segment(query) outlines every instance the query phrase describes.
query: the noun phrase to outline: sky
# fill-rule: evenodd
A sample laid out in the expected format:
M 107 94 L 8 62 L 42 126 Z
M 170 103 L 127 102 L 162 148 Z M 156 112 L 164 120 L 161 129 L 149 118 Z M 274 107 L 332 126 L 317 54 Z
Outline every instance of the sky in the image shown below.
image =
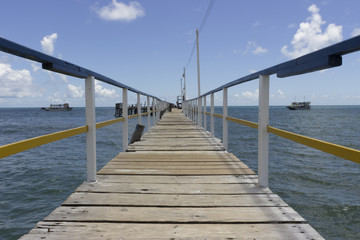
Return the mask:
M 186 93 L 188 99 L 196 97 L 198 92 L 196 51 L 191 54 L 196 38 L 195 30 L 202 25 L 199 38 L 201 93 L 205 93 L 226 83 L 260 70 L 267 68 L 360 34 L 360 19 L 358 15 L 360 0 L 325 0 L 319 1 L 297 0 L 240 0 L 214 0 L 208 19 L 202 24 L 211 0 L 152 0 L 125 1 L 121 0 L 67 0 L 57 1 L 39 0 L 35 1 L 19 0 L 1 1 L 0 16 L 0 37 L 102 74 L 117 81 L 170 102 L 175 102 L 181 90 L 181 82 L 184 66 L 186 70 Z M 43 70 L 38 63 L 0 52 L 0 107 L 43 107 L 53 103 L 69 102 L 72 107 L 81 107 L 85 105 L 84 94 L 84 80 Z M 287 105 L 294 101 L 311 101 L 313 105 L 360 105 L 360 52 L 343 56 L 343 66 L 318 72 L 286 78 L 277 78 L 275 74 L 270 77 L 270 105 Z M 228 89 L 229 105 L 240 106 L 252 106 L 258 104 L 258 80 L 254 80 Z M 121 102 L 122 90 L 102 82 L 95 81 L 96 105 L 114 107 L 116 102 Z M 215 105 L 222 105 L 222 92 L 215 93 Z M 129 92 L 129 104 L 136 102 L 136 94 Z M 142 96 L 140 101 L 145 102 L 146 98 Z

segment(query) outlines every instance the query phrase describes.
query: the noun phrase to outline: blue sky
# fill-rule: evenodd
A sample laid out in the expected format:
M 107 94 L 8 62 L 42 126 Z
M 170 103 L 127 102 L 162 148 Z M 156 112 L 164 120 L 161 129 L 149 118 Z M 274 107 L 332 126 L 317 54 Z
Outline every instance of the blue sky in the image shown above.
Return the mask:
M 189 59 L 195 40 L 195 29 L 200 27 L 209 4 L 211 0 L 193 0 L 171 1 L 167 0 L 139 1 L 106 0 L 100 1 L 86 0 L 38 1 L 13 0 L 2 2 L 0 13 L 0 36 L 23 45 L 92 70 L 145 92 L 173 102 L 180 93 L 180 80 L 184 67 L 186 67 L 187 98 L 197 97 L 196 53 Z M 270 1 L 260 0 L 215 0 L 212 10 L 200 35 L 201 93 L 206 92 L 228 82 L 264 68 L 272 66 L 308 52 L 360 34 L 360 21 L 358 15 L 360 1 L 354 0 L 337 1 L 279 0 Z M 0 52 L 0 107 L 39 107 L 64 101 L 69 102 L 71 106 L 84 106 L 84 81 L 80 79 L 64 76 L 41 69 L 39 64 Z M 360 53 L 354 53 L 343 57 L 343 66 L 337 68 L 305 75 L 281 79 L 271 76 L 270 105 L 286 105 L 295 100 L 310 100 L 313 105 L 360 104 L 360 80 L 359 75 Z M 257 105 L 258 81 L 252 81 L 229 89 L 229 105 Z M 112 106 L 121 100 L 121 90 L 106 84 L 96 82 L 96 106 Z M 135 103 L 136 95 L 129 93 L 129 103 Z M 221 103 L 221 92 L 215 95 L 217 105 Z

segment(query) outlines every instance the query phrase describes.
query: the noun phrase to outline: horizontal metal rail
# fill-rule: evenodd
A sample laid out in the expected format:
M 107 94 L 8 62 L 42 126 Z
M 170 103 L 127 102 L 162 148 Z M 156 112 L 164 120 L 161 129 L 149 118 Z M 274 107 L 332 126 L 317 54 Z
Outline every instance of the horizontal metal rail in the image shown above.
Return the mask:
M 226 121 L 227 119 L 228 121 L 243 125 L 256 129 L 258 129 L 258 123 L 253 122 L 245 120 L 232 117 L 228 117 L 230 116 L 226 117 Z
M 248 75 L 227 83 L 200 96 L 201 97 L 207 96 L 207 95 L 221 91 L 225 88 L 227 88 L 250 81 L 258 79 L 260 75 L 268 75 L 277 74 L 277 77 L 281 78 L 308 73 L 334 67 L 342 66 L 342 56 L 350 53 L 355 52 L 360 50 L 360 35 L 352 38 L 330 46 L 305 55 L 295 59 L 270 67 Z
M 215 114 L 215 112 L 213 115 L 214 117 L 223 118 L 223 115 L 219 114 Z
M 283 130 L 268 126 L 267 128 L 269 133 L 271 133 L 281 137 L 301 144 L 312 148 L 317 149 L 330 154 L 358 163 L 360 163 L 360 151 L 355 149 L 350 148 L 335 144 L 320 140 L 304 136 Z
M 360 150 L 354 149 L 324 141 L 290 132 L 273 127 L 269 126 L 267 128 L 268 132 L 278 136 L 298 143 L 330 154 L 358 163 L 360 163 Z M 225 120 L 232 122 L 253 128 L 258 130 L 258 123 L 253 122 L 237 118 L 227 116 Z M 218 118 L 222 118 L 222 115 L 218 114 L 212 114 Z
M 71 76 L 81 78 L 87 78 L 88 76 L 92 76 L 96 79 L 114 86 L 122 88 L 127 89 L 132 92 L 151 97 L 160 100 L 160 99 L 152 95 L 143 92 L 131 87 L 98 73 L 74 64 L 51 56 L 29 48 L 21 45 L 0 37 L 0 51 L 2 51 L 14 55 L 27 59 L 38 62 L 42 64 L 42 68 L 48 70 Z
M 79 127 L 54 133 L 49 134 L 36 137 L 9 144 L 1 146 L 0 147 L 0 158 L 2 158 L 33 148 L 52 142 L 60 140 L 66 138 L 74 136 L 80 134 L 85 133 L 89 130 L 87 126 L 81 126 L 83 127 Z
M 97 123 L 96 125 L 96 129 L 97 129 L 107 126 L 117 123 L 125 121 L 124 120 L 124 118 L 122 117 L 114 119 L 113 119 Z
M 0 147 L 0 159 L 14 154 L 18 153 L 43 145 L 60 140 L 84 133 L 88 132 L 88 126 L 83 126 L 75 128 L 57 132 L 36 137 L 16 142 L 1 146 Z M 123 117 L 113 119 L 97 123 L 96 124 L 96 129 L 102 128 L 114 124 L 119 123 L 124 121 Z M 135 115 L 130 115 L 129 118 L 130 119 L 138 117 L 136 113 Z

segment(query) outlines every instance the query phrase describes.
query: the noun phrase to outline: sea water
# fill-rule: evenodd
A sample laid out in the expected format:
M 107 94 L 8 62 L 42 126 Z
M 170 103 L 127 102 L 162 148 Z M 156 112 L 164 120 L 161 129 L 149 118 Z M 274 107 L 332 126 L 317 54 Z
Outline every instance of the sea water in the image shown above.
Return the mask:
M 271 190 L 278 194 L 292 207 L 297 211 L 326 239 L 360 239 L 360 165 L 270 134 L 270 152 L 269 181 Z M 58 206 L 86 179 L 86 161 L 85 134 L 81 134 L 0 159 L 0 239 L 17 239 L 26 233 Z M 360 149 L 360 106 L 315 106 L 309 111 L 291 111 L 283 107 L 270 107 L 270 125 L 288 131 L 353 148 Z M 46 112 L 36 108 L 12 109 L 0 109 L 0 145 L 6 144 L 38 136 L 85 125 L 85 108 L 76 108 L 68 112 Z M 229 122 L 229 152 L 233 153 L 255 171 L 257 170 L 257 130 Z M 99 169 L 122 150 L 122 122 L 97 130 L 97 168 Z M 257 107 L 229 107 L 229 116 L 257 122 Z M 114 119 L 114 108 L 96 108 L 97 122 Z M 215 117 L 216 137 L 222 138 L 221 119 Z M 133 119 L 129 121 L 129 138 L 135 127 L 137 120 Z M 214 111 L 221 114 L 222 108 L 217 106 Z M 207 117 L 207 130 L 211 121 Z M 145 117 L 142 123 L 146 123 Z

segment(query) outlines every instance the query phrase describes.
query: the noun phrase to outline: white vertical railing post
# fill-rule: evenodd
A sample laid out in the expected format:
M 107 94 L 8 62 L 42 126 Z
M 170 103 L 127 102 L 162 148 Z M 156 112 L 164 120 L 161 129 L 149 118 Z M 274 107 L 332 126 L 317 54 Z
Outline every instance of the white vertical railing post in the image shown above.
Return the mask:
M 160 108 L 159 101 L 157 98 L 156 103 L 156 121 L 157 123 L 160 119 Z
M 90 76 L 85 79 L 85 91 L 86 113 L 86 123 L 88 127 L 88 131 L 86 137 L 87 164 L 87 181 L 92 182 L 96 181 L 96 129 L 95 106 L 95 89 L 94 84 L 95 78 L 92 76 Z
M 124 116 L 123 127 L 122 137 L 123 145 L 123 149 L 124 153 L 127 149 L 128 145 L 128 106 L 127 89 L 125 88 L 123 88 L 123 118 Z
M 198 126 L 201 127 L 202 127 L 202 98 L 200 97 L 197 99 L 198 103 Z
M 227 151 L 228 149 L 228 128 L 227 119 L 226 119 L 228 115 L 228 93 L 227 88 L 224 88 L 223 91 L 223 145 L 225 150 Z
M 193 117 L 192 119 L 192 101 L 190 101 L 188 102 L 189 112 L 188 110 L 189 114 L 189 117 L 192 122 Z
M 193 100 L 190 101 L 191 111 L 191 120 L 194 121 L 194 111 L 193 104 Z
M 205 95 L 203 100 L 204 102 L 204 114 L 203 116 L 204 120 L 204 124 L 203 122 L 204 126 L 204 129 L 206 132 L 207 128 L 207 122 L 206 107 L 206 97 Z
M 151 97 L 147 96 L 147 114 L 148 112 L 147 117 L 147 126 L 148 130 L 149 130 L 151 126 L 150 113 L 150 98 Z
M 140 93 L 137 93 L 137 108 L 138 120 L 138 124 L 141 124 L 141 117 L 142 119 L 141 110 L 141 104 L 140 97 Z
M 269 158 L 269 135 L 267 131 L 267 128 L 269 120 L 269 75 L 260 75 L 259 82 L 259 97 L 258 130 L 258 184 L 262 187 L 268 187 L 268 168 L 269 162 L 268 164 Z
M 156 122 L 155 117 L 155 98 L 152 98 L 152 108 L 153 114 L 152 112 L 153 121 L 153 125 L 155 125 L 155 120 Z
M 211 93 L 210 98 L 211 96 L 211 110 L 210 121 L 210 125 L 211 137 L 215 137 L 214 128 L 214 93 Z
M 190 101 L 191 111 L 191 120 L 194 121 L 194 107 L 193 100 Z

